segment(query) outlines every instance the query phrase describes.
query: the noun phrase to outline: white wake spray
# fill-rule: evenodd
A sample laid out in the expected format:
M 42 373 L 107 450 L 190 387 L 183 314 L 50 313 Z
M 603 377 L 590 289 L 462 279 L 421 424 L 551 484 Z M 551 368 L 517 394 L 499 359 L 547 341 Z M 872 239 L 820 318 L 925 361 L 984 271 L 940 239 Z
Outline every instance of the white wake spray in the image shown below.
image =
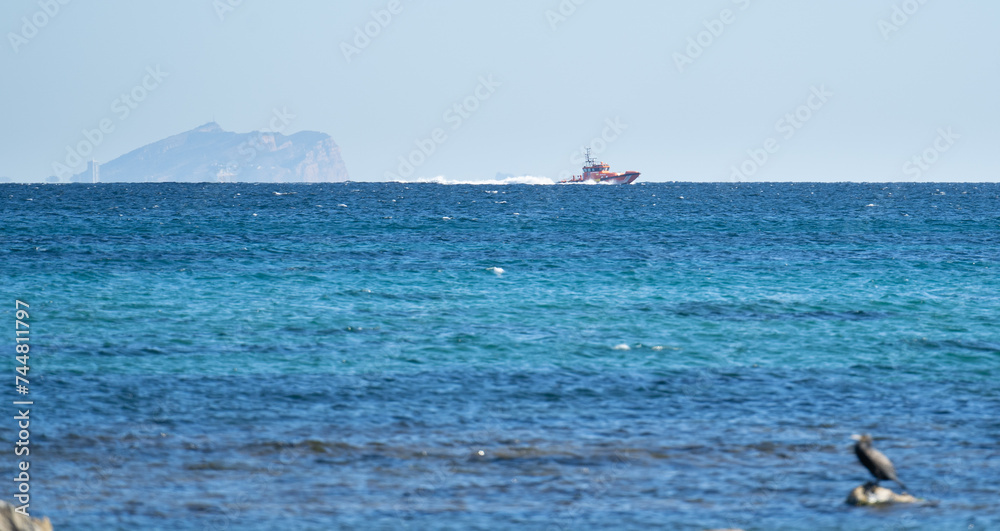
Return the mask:
M 403 183 L 431 183 L 449 185 L 513 185 L 517 184 L 536 185 L 553 185 L 557 183 L 551 179 L 546 177 L 526 176 L 518 176 L 501 179 L 471 180 L 452 180 L 448 179 L 443 176 L 406 181 L 393 181 Z

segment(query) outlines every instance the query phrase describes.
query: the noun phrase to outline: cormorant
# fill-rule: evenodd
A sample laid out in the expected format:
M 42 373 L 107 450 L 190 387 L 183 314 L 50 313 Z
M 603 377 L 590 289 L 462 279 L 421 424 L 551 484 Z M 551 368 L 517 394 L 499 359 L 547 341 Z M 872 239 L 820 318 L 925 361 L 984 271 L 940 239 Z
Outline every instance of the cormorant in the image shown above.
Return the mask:
M 896 482 L 904 491 L 908 489 L 897 477 L 893 464 L 885 455 L 872 447 L 872 437 L 868 434 L 862 435 L 852 435 L 851 438 L 856 441 L 854 447 L 854 451 L 859 460 L 870 472 L 876 478 L 875 485 L 877 485 L 879 480 L 890 480 Z

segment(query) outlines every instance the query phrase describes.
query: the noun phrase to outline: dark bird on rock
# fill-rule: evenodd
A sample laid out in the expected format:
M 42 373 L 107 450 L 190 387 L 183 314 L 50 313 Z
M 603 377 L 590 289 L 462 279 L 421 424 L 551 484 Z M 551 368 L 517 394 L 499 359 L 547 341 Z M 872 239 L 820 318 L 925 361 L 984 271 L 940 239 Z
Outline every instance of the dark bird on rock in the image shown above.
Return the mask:
M 877 485 L 879 480 L 890 480 L 896 482 L 904 491 L 908 489 L 897 477 L 893 464 L 885 455 L 872 447 L 872 437 L 868 434 L 862 435 L 852 435 L 852 439 L 857 441 L 854 446 L 854 451 L 859 460 L 870 472 L 876 478 L 875 485 Z

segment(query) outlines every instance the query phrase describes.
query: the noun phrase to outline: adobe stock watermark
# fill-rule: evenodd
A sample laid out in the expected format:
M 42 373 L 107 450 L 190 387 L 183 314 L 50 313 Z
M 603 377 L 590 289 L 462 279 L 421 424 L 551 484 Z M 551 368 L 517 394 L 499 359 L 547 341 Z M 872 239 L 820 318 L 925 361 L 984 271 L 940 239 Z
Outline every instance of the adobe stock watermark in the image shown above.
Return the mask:
M 424 514 L 434 510 L 435 493 L 447 489 L 453 482 L 455 477 L 463 471 L 464 463 L 471 455 L 473 459 L 494 459 L 493 452 L 506 437 L 505 419 L 512 412 L 509 408 L 502 406 L 487 406 L 478 410 L 476 417 L 480 423 L 484 425 L 484 429 L 474 433 L 461 450 L 443 455 L 434 455 L 429 461 L 445 459 L 446 463 L 432 464 L 429 471 L 425 472 L 416 488 L 404 494 L 392 507 L 400 528 L 409 528 L 409 522 L 415 515 Z
M 97 127 L 90 129 L 85 128 L 81 131 L 83 138 L 74 146 L 66 145 L 66 155 L 62 162 L 56 160 L 52 164 L 53 174 L 58 177 L 71 176 L 73 168 L 78 168 L 115 129 L 115 120 L 109 117 L 105 117 L 98 122 Z M 111 101 L 110 106 L 110 111 L 117 119 L 119 123 L 127 119 L 137 107 L 142 102 L 154 91 L 159 88 L 165 79 L 169 77 L 169 73 L 162 71 L 160 65 L 146 67 L 145 74 L 137 84 Z
M 376 38 L 381 35 L 383 30 L 392 22 L 394 16 L 400 14 L 404 8 L 399 0 L 390 0 L 383 9 L 370 12 L 370 20 L 363 25 L 355 27 L 355 34 L 353 40 L 353 46 L 345 40 L 340 43 L 340 48 L 347 62 L 351 62 L 353 57 L 361 54 L 372 42 Z
M 923 150 L 918 154 L 914 155 L 910 160 L 903 164 L 902 169 L 904 174 L 911 176 L 914 180 L 919 179 L 927 172 L 931 170 L 932 166 L 937 163 L 942 154 L 950 150 L 961 136 L 955 133 L 951 127 L 937 129 L 938 136 Z
M 212 6 L 220 22 L 224 22 L 226 16 L 230 13 L 234 11 L 243 4 L 244 0 L 213 0 Z
M 94 500 L 101 496 L 101 492 L 107 492 L 107 486 L 116 476 L 121 477 L 121 469 L 134 462 L 137 446 L 150 439 L 167 437 L 162 431 L 162 425 L 155 423 L 151 417 L 116 426 L 117 434 L 131 434 L 127 437 L 114 437 L 101 440 L 101 459 L 86 467 L 66 485 L 70 487 L 62 497 L 63 503 L 75 504 L 81 508 L 91 506 Z M 151 398 L 153 408 L 159 418 L 167 418 L 166 411 L 172 414 L 180 414 L 174 402 L 157 398 Z
M 501 83 L 495 80 L 492 74 L 479 77 L 479 83 L 470 94 L 444 111 L 441 119 L 450 126 L 451 131 L 457 131 L 481 107 L 482 103 L 490 99 Z M 430 133 L 428 137 L 415 139 L 415 147 L 406 157 L 400 157 L 396 173 L 388 171 L 384 174 L 385 180 L 396 181 L 410 177 L 436 150 L 440 145 L 447 141 L 448 135 L 444 127 L 436 127 Z
M 620 117 L 616 116 L 605 120 L 603 129 L 600 134 L 594 137 L 586 144 L 579 147 L 572 152 L 569 157 L 569 162 L 576 167 L 582 167 L 586 160 L 587 149 L 589 148 L 593 155 L 599 155 L 607 149 L 609 145 L 619 139 L 623 132 L 628 129 L 628 124 L 623 123 Z M 563 170 L 559 176 L 559 180 L 565 180 L 569 179 L 573 176 L 573 172 Z
M 561 0 L 554 10 L 546 10 L 545 15 L 552 31 L 556 31 L 558 25 L 567 21 L 572 15 L 576 13 L 578 7 L 584 4 L 587 0 Z
M 727 27 L 736 21 L 736 12 L 727 8 L 721 11 L 717 18 L 703 21 L 704 30 L 700 31 L 693 37 L 689 37 L 683 52 L 674 52 L 672 56 L 679 73 L 684 73 L 685 68 L 693 63 L 697 59 L 723 35 Z M 751 0 L 732 0 L 733 3 L 738 5 L 741 12 L 750 7 Z
M 878 27 L 885 41 L 889 41 L 893 33 L 898 32 L 900 28 L 909 22 L 911 17 L 917 13 L 922 6 L 926 4 L 929 0 L 906 0 L 899 4 L 894 4 L 892 11 L 888 19 L 880 19 L 878 22 Z
M 751 527 L 755 523 L 759 524 L 760 517 L 766 513 L 771 506 L 781 502 L 782 498 L 787 496 L 787 490 L 792 483 L 787 472 L 783 472 L 772 478 L 765 478 L 758 487 L 752 490 L 753 494 L 745 495 L 739 506 L 740 510 L 738 514 L 731 516 L 728 524 L 734 528 Z
M 625 451 L 615 450 L 611 458 L 612 464 L 609 470 L 601 473 L 581 487 L 574 487 L 580 493 L 566 506 L 559 508 L 556 514 L 558 520 L 551 525 L 556 529 L 567 530 L 586 528 L 580 525 L 582 517 L 600 507 L 600 502 L 623 478 L 634 465 L 633 460 Z
M 256 132 L 257 134 L 248 140 L 241 143 L 236 149 L 241 158 L 229 160 L 222 169 L 218 170 L 217 177 L 219 182 L 227 182 L 230 178 L 238 176 L 242 169 L 253 162 L 261 151 L 273 151 L 267 147 L 273 143 L 274 134 L 282 134 L 297 116 L 288 111 L 284 106 L 280 110 L 273 107 L 270 120 L 268 122 L 268 127 Z
M 823 108 L 833 94 L 826 89 L 823 84 L 818 87 L 812 85 L 810 93 L 802 104 L 786 114 L 775 123 L 774 128 L 785 140 L 791 140 L 805 124 L 812 119 L 816 112 Z M 731 180 L 739 182 L 754 175 L 769 161 L 770 157 L 779 151 L 781 147 L 780 141 L 773 137 L 766 138 L 760 148 L 751 148 L 746 150 L 748 157 L 738 165 L 732 165 Z
M 258 506 L 261 492 L 275 492 L 282 483 L 282 477 L 295 469 L 300 444 L 290 443 L 284 443 L 276 458 L 270 460 L 263 470 L 254 470 L 249 477 L 241 481 L 242 490 L 234 495 L 229 495 L 224 503 L 220 503 L 213 512 L 219 514 L 208 514 L 201 529 L 222 531 L 247 528 L 250 510 Z
M 21 47 L 38 35 L 40 29 L 44 27 L 61 12 L 61 6 L 67 5 L 72 0 L 40 0 L 36 3 L 41 8 L 30 16 L 21 17 L 20 33 L 8 32 L 8 39 L 15 53 L 19 53 Z

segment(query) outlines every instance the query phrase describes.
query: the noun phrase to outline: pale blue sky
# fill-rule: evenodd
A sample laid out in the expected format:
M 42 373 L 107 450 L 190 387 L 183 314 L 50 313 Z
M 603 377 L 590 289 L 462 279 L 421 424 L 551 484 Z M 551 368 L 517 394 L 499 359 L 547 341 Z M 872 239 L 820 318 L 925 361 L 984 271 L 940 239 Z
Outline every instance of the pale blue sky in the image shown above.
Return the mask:
M 345 58 L 341 43 L 352 44 L 358 28 L 375 28 L 371 12 L 388 8 L 389 0 L 347 2 L 236 0 L 80 1 L 12 0 L 0 4 L 3 118 L 1 176 L 38 182 L 53 173 L 53 162 L 65 162 L 67 147 L 87 140 L 83 132 L 107 120 L 115 129 L 99 140 L 92 156 L 103 162 L 141 146 L 215 119 L 224 129 L 242 132 L 269 127 L 276 110 L 296 115 L 282 131 L 319 130 L 335 137 L 353 180 L 382 180 L 440 127 L 434 151 L 418 164 L 407 180 L 438 177 L 467 181 L 492 179 L 497 172 L 558 178 L 579 169 L 577 149 L 593 143 L 613 169 L 642 171 L 644 181 L 815 180 L 993 181 L 1000 179 L 1000 30 L 1000 3 L 984 0 L 720 0 L 706 1 L 508 0 L 503 2 L 399 0 L 399 10 L 361 52 Z M 709 45 L 679 71 L 676 55 L 700 35 Z M 151 90 L 136 89 L 145 98 L 125 115 L 119 97 L 145 82 Z M 895 7 L 915 12 L 888 34 Z M 790 130 L 778 121 L 797 110 L 806 119 Z M 46 22 L 34 35 L 21 18 Z M 481 78 L 499 83 L 475 96 Z M 465 102 L 476 109 L 461 116 L 452 106 Z M 158 66 L 166 76 L 160 81 L 145 77 Z M 240 4 L 219 16 L 217 6 Z M 727 8 L 729 23 L 714 23 Z M 906 163 L 922 156 L 924 168 Z M 754 174 L 733 175 L 738 166 Z M 556 19 L 561 4 L 567 17 Z

